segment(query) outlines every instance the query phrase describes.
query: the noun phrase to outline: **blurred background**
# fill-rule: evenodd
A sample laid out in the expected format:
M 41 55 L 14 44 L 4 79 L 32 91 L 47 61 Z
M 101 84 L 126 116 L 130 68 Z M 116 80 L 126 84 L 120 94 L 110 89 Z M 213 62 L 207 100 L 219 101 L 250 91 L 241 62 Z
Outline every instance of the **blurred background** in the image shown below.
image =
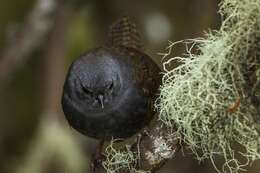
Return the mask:
M 143 38 L 146 52 L 160 65 L 162 57 L 157 53 L 164 52 L 169 40 L 176 41 L 189 38 L 201 37 L 209 29 L 218 29 L 220 22 L 220 17 L 217 13 L 218 9 L 218 0 L 153 0 L 145 1 L 133 0 L 129 1 L 119 0 L 111 0 L 107 1 L 97 0 L 1 0 L 0 5 L 0 173 L 87 173 L 91 154 L 97 142 L 78 133 L 69 127 L 62 112 L 60 102 L 63 83 L 66 72 L 71 62 L 81 54 L 104 43 L 109 25 L 122 16 L 127 15 L 136 22 Z M 206 162 L 198 164 L 188 153 L 184 155 L 180 152 L 177 157 L 168 162 L 158 173 L 173 173 L 177 172 L 190 173 L 206 173 L 215 172 L 210 163 Z M 249 172 L 256 173 L 260 170 L 256 163 L 249 168 Z M 183 47 L 177 47 L 174 51 L 177 56 L 183 52 Z

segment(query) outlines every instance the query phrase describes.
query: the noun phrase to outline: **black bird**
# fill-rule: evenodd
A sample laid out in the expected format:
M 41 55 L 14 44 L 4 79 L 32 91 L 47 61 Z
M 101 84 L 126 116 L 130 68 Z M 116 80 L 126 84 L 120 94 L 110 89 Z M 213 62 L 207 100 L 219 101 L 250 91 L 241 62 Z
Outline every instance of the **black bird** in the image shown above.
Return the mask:
M 128 17 L 124 17 L 112 25 L 109 31 L 107 43 L 102 46 L 88 52 L 77 58 L 70 67 L 64 84 L 62 100 L 62 105 L 64 113 L 70 125 L 83 134 L 87 136 L 102 140 L 109 140 L 112 138 L 127 138 L 134 135 L 149 123 L 155 113 L 153 109 L 153 105 L 161 80 L 160 69 L 152 59 L 141 50 L 142 45 L 135 24 L 131 23 Z

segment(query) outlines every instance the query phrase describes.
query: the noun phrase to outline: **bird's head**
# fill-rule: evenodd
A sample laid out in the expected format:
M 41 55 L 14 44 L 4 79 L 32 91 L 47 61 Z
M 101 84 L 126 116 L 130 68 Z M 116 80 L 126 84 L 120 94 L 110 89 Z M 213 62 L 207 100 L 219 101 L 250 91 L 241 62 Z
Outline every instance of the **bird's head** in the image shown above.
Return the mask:
M 115 99 L 120 92 L 121 91 L 122 83 L 120 79 L 121 74 L 120 65 L 117 61 L 115 61 L 110 53 L 100 48 L 83 55 L 75 61 L 74 61 L 70 68 L 64 87 L 64 94 L 68 96 L 80 109 L 84 109 L 86 111 L 97 111 L 101 109 L 104 109 L 113 105 Z

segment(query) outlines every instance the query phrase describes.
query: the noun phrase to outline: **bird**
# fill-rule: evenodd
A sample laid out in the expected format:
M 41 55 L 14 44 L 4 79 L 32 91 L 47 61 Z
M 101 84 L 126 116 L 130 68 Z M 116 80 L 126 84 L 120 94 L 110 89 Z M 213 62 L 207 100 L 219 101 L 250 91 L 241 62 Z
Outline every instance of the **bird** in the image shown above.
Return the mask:
M 154 102 L 158 94 L 159 87 L 161 83 L 161 70 L 151 57 L 144 53 L 143 46 L 140 35 L 136 28 L 136 24 L 131 21 L 129 17 L 124 16 L 111 25 L 108 32 L 108 36 L 104 44 L 89 51 L 83 54 L 74 60 L 70 66 L 64 83 L 61 104 L 64 113 L 69 125 L 84 135 L 90 137 L 100 140 L 123 139 L 131 137 L 148 125 L 155 115 L 155 111 L 153 107 Z

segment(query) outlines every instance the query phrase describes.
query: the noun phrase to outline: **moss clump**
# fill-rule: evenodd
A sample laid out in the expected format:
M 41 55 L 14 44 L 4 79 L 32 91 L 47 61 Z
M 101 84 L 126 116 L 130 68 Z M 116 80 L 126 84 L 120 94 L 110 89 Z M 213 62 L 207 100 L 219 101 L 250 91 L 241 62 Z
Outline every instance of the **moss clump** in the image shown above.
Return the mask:
M 171 57 L 171 51 L 175 43 L 170 43 L 169 52 L 164 55 L 170 59 L 164 63 L 164 67 L 165 73 L 163 79 L 160 96 L 157 101 L 156 106 L 160 113 L 159 117 L 167 126 L 177 128 L 177 131 L 181 136 L 180 140 L 184 141 L 194 154 L 199 161 L 210 158 L 217 171 L 221 172 L 214 164 L 216 154 L 224 157 L 225 163 L 222 168 L 222 172 L 237 172 L 245 166 L 255 160 L 260 158 L 260 140 L 254 115 L 247 101 L 247 95 L 248 91 L 245 90 L 247 83 L 245 76 L 245 65 L 250 57 L 250 51 L 259 46 L 260 31 L 260 0 L 223 0 L 220 6 L 220 12 L 224 19 L 220 30 L 206 35 L 206 39 L 182 41 L 188 45 L 192 45 L 187 50 L 187 54 L 183 57 Z M 165 66 L 172 62 L 177 62 L 181 64 L 177 67 L 169 70 Z M 239 143 L 244 149 L 239 152 L 235 152 L 233 144 Z M 235 156 L 237 153 L 243 156 L 247 160 L 246 163 L 241 163 Z M 201 53 L 197 55 L 191 54 L 194 49 Z
M 105 151 L 106 159 L 103 163 L 103 166 L 107 172 L 108 173 L 119 173 L 123 172 L 136 173 L 150 173 L 147 171 L 137 170 L 136 168 L 139 158 L 138 159 L 138 154 L 133 152 L 130 150 L 130 146 L 124 146 L 126 147 L 119 149 L 114 147 L 114 142 L 116 141 L 111 141 L 111 143 L 107 146 Z

